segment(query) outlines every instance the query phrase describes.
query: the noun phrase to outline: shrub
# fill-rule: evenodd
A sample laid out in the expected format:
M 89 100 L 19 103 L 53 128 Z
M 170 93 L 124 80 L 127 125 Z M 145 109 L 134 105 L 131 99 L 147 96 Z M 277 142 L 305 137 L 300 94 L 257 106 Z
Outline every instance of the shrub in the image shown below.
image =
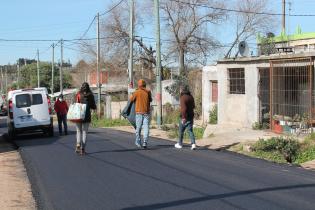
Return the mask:
M 209 124 L 217 124 L 217 106 L 216 104 L 210 112 L 209 117 Z
M 260 130 L 269 129 L 270 127 L 269 123 L 264 122 L 264 123 L 255 122 L 252 126 L 252 129 L 255 130 Z
M 261 139 L 259 139 L 253 146 L 253 150 L 256 151 L 270 151 L 275 150 L 277 149 L 278 141 L 277 143 L 277 138 L 273 137 L 267 140 Z
M 163 117 L 163 123 L 168 124 L 172 124 L 176 123 L 176 125 L 179 121 L 180 111 L 180 109 L 175 109 L 177 110 L 174 110 L 171 112 L 167 114 Z
M 279 152 L 287 162 L 291 163 L 296 159 L 300 146 L 297 140 L 293 138 L 287 137 L 288 138 L 280 137 L 273 137 L 271 138 L 266 140 L 262 139 L 258 139 L 260 140 L 254 144 L 253 148 L 256 153 L 263 152 L 269 152 L 273 153 L 275 152 Z

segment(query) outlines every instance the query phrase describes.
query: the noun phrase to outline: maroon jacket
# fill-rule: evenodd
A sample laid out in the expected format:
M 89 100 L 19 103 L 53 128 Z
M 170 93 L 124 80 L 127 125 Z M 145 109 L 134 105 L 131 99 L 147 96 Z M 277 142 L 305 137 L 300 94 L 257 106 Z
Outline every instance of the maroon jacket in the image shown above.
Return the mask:
M 193 120 L 194 116 L 194 114 L 195 104 L 193 96 L 188 91 L 184 91 L 181 93 L 180 102 L 180 107 L 181 119 L 185 119 L 185 120 L 189 121 Z
M 66 115 L 68 111 L 68 106 L 66 102 L 67 101 L 64 101 L 60 102 L 59 99 L 55 102 L 54 108 L 55 112 L 59 115 Z

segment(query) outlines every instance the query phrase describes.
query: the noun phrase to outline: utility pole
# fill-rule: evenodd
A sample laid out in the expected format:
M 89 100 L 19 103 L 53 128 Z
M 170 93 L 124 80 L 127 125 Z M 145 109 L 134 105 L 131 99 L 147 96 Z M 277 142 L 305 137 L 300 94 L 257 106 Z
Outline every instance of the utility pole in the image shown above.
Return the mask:
M 7 92 L 8 86 L 8 66 L 5 66 L 5 92 Z
M 52 77 L 51 81 L 52 79 L 51 90 L 52 98 L 54 94 L 54 64 L 55 66 L 54 58 L 54 54 L 55 46 L 53 42 L 52 47 Z
M 40 87 L 40 74 L 39 76 L 40 71 L 39 66 L 39 51 L 37 48 L 37 79 L 38 85 L 36 86 Z
M 61 44 L 61 56 L 60 71 L 60 94 L 63 94 L 63 68 L 62 70 L 63 64 L 63 40 L 62 38 L 60 42 Z
M 286 31 L 286 20 L 284 19 L 286 19 L 285 15 L 286 17 L 286 1 L 284 0 L 282 0 L 282 32 L 285 33 Z
M 130 24 L 129 41 L 129 60 L 128 64 L 129 70 L 129 85 L 128 89 L 129 94 L 131 94 L 130 90 L 134 88 L 133 67 L 133 50 L 134 32 L 134 0 L 129 0 L 130 8 Z
M 3 68 L 4 67 L 0 66 L 1 74 L 1 94 L 3 94 L 3 80 L 4 82 L 3 77 Z
M 17 75 L 17 88 L 20 89 L 20 80 L 19 82 L 20 76 L 20 61 L 18 61 L 17 68 L 17 72 L 18 70 Z
M 157 112 L 157 119 L 156 119 L 158 127 L 160 127 L 162 124 L 162 107 L 161 80 L 161 54 L 160 31 L 160 24 L 159 5 L 159 0 L 154 0 L 155 13 L 156 37 L 156 92 Z
M 100 30 L 99 17 L 99 13 L 97 13 L 97 86 L 96 84 L 98 91 L 98 107 L 97 112 L 99 120 L 101 116 L 101 91 L 100 74 Z

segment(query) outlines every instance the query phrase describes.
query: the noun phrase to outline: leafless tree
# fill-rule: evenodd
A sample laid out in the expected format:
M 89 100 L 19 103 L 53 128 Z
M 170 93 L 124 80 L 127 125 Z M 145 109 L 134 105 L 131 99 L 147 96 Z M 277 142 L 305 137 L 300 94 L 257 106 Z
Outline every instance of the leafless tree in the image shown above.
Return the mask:
M 215 38 L 211 36 L 208 30 L 211 24 L 218 24 L 222 22 L 226 19 L 226 15 L 225 11 L 218 8 L 224 8 L 223 1 L 207 0 L 163 0 L 161 3 L 162 15 L 166 25 L 166 27 L 170 33 L 169 47 L 170 51 L 178 56 L 180 73 L 184 73 L 186 61 L 190 60 L 196 63 L 200 62 L 214 50 L 219 43 Z
M 102 26 L 102 33 L 105 36 L 104 41 L 105 50 L 107 55 L 111 60 L 120 65 L 127 66 L 128 62 L 129 44 L 129 5 L 123 4 L 111 12 L 104 20 Z M 152 68 L 156 63 L 154 55 L 155 51 L 154 48 L 146 43 L 141 36 L 137 36 L 137 32 L 143 29 L 145 24 L 142 17 L 148 15 L 141 11 L 147 11 L 143 8 L 147 7 L 147 4 L 138 4 L 135 8 L 135 23 L 134 25 L 136 34 L 134 38 L 135 46 L 135 60 L 147 64 L 148 68 Z
M 236 10 L 243 12 L 232 13 L 229 18 L 231 20 L 231 24 L 235 26 L 235 37 L 231 45 L 227 51 L 225 55 L 226 58 L 231 57 L 232 52 L 237 46 L 240 41 L 245 41 L 255 37 L 257 33 L 261 33 L 265 34 L 273 30 L 277 21 L 276 17 L 265 13 L 273 13 L 270 9 L 269 0 L 238 0 L 235 5 Z

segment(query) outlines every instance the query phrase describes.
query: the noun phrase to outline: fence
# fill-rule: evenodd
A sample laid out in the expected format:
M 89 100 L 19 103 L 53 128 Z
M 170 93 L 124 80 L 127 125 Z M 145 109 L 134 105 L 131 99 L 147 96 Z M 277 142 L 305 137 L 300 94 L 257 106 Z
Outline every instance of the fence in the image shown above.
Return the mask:
M 313 72 L 313 62 L 312 58 L 298 58 L 296 59 L 292 59 L 270 60 L 270 65 L 270 120 L 278 120 L 294 122 L 303 121 L 312 122 L 314 117 L 312 112 L 313 108 L 313 104 L 314 99 L 313 92 L 314 87 Z

